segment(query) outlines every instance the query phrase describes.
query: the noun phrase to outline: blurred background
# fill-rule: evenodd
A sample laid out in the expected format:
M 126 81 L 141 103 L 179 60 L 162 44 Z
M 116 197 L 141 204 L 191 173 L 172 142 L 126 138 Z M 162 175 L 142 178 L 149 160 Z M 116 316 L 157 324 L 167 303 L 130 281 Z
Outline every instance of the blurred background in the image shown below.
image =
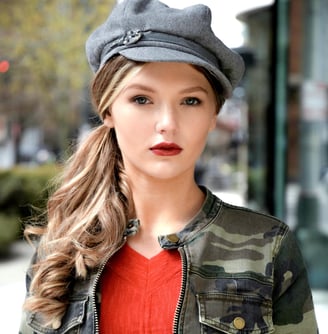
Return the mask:
M 213 10 L 213 29 L 224 42 L 242 55 L 246 64 L 245 77 L 217 118 L 217 130 L 210 135 L 206 149 L 197 166 L 196 177 L 199 182 L 206 185 L 228 202 L 249 207 L 278 217 L 285 221 L 295 232 L 308 267 L 321 332 L 325 331 L 324 315 L 328 310 L 328 158 L 328 129 L 327 124 L 328 88 L 328 0 L 198 0 L 163 1 L 172 7 L 183 7 L 197 3 L 206 3 Z M 89 85 L 92 75 L 84 55 L 84 43 L 91 31 L 105 20 L 114 1 L 82 0 L 13 0 L 0 2 L 0 287 L 1 301 L 0 310 L 1 324 L 7 324 L 6 333 L 17 333 L 21 304 L 24 297 L 24 273 L 33 250 L 22 239 L 23 225 L 36 212 L 35 208 L 43 208 L 51 189 L 51 181 L 60 171 L 61 165 L 84 135 L 100 122 L 93 112 L 89 96 Z

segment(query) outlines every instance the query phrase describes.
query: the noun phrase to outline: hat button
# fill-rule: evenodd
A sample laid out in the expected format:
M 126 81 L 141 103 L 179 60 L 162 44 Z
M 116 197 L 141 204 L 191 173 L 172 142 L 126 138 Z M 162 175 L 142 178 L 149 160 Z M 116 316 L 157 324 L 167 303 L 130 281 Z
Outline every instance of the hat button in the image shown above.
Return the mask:
M 123 39 L 123 44 L 126 45 L 133 44 L 140 40 L 142 36 L 142 34 L 140 30 L 137 30 L 133 31 L 128 31 Z
M 246 324 L 244 319 L 241 317 L 237 317 L 233 320 L 233 324 L 236 329 L 240 330 L 244 328 Z

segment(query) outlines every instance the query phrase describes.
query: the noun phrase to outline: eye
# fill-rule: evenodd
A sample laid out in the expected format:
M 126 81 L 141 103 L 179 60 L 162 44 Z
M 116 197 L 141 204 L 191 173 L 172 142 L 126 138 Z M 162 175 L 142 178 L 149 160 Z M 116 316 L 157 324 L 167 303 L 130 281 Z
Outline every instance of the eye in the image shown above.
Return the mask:
M 185 99 L 183 103 L 183 104 L 190 105 L 198 105 L 202 102 L 197 98 L 193 97 L 189 97 Z
M 143 105 L 145 104 L 149 104 L 150 102 L 150 101 L 147 97 L 143 96 L 135 96 L 137 97 L 133 97 L 133 101 L 137 104 Z

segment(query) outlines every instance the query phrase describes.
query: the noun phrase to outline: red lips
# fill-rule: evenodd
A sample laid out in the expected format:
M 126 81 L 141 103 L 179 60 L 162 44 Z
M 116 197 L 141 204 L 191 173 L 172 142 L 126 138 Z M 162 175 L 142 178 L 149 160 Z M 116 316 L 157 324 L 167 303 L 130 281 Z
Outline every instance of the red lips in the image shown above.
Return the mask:
M 155 154 L 161 156 L 172 156 L 177 155 L 181 153 L 182 149 L 181 147 L 174 143 L 172 143 L 162 142 L 151 147 L 150 150 Z

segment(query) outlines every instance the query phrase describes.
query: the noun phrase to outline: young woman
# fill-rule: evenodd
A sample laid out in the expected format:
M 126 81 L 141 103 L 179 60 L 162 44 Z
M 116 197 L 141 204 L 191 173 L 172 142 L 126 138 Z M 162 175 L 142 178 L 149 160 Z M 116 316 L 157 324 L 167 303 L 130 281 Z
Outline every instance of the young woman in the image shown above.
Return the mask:
M 117 6 L 106 22 L 91 35 L 87 43 L 87 57 L 96 74 L 92 87 L 92 98 L 104 124 L 93 130 L 69 161 L 60 186 L 49 200 L 47 225 L 41 228 L 31 227 L 26 232 L 41 236 L 33 264 L 27 274 L 27 295 L 21 333 L 239 333 L 317 333 L 311 294 L 302 258 L 294 239 L 287 226 L 275 218 L 224 203 L 194 180 L 195 165 L 204 147 L 208 133 L 215 128 L 217 113 L 243 74 L 242 59 L 222 43 L 212 32 L 209 8 L 199 5 L 180 10 L 170 8 L 155 0 L 127 0 Z

